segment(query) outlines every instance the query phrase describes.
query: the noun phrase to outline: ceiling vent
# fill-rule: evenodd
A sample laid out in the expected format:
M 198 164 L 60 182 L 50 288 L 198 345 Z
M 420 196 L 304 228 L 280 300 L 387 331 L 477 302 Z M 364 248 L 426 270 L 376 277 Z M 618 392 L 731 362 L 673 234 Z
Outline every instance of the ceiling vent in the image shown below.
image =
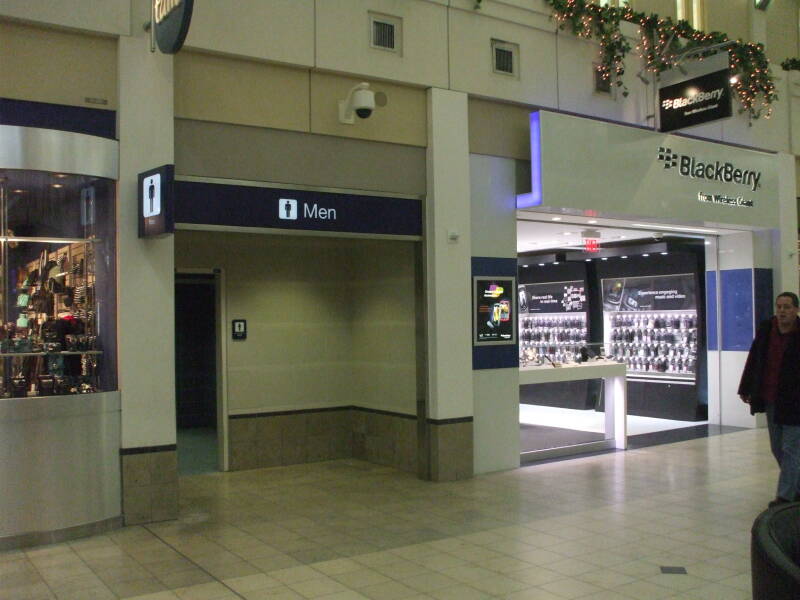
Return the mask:
M 519 72 L 519 45 L 498 40 L 492 40 L 492 57 L 493 71 L 500 74 L 517 77 Z
M 396 17 L 373 13 L 369 13 L 370 31 L 370 46 L 373 48 L 384 50 L 400 54 L 402 45 L 402 20 Z

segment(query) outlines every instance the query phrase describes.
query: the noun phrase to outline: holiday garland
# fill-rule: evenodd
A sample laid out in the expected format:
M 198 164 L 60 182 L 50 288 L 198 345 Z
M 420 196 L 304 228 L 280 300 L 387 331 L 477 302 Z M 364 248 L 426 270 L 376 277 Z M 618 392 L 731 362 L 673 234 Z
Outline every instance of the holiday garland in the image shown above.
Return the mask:
M 796 58 L 788 58 L 782 62 L 781 66 L 785 71 L 800 70 L 800 59 Z
M 568 28 L 579 37 L 598 40 L 601 47 L 601 55 L 598 69 L 603 79 L 610 79 L 628 95 L 628 91 L 622 80 L 625 70 L 625 59 L 633 47 L 620 30 L 620 23 L 624 21 L 639 25 L 641 37 L 635 48 L 644 62 L 644 70 L 657 75 L 676 66 L 676 54 L 693 49 L 699 49 L 693 58 L 702 60 L 715 52 L 703 53 L 700 49 L 726 42 L 732 43 L 728 48 L 733 87 L 742 107 L 740 112 L 747 112 L 752 120 L 764 114 L 768 118 L 777 95 L 769 63 L 762 44 L 730 40 L 726 34 L 718 32 L 707 33 L 694 29 L 685 19 L 675 22 L 671 19 L 634 11 L 628 6 L 618 8 L 598 5 L 585 0 L 544 0 L 552 9 L 560 30 Z M 476 0 L 476 9 L 481 6 L 482 0 Z

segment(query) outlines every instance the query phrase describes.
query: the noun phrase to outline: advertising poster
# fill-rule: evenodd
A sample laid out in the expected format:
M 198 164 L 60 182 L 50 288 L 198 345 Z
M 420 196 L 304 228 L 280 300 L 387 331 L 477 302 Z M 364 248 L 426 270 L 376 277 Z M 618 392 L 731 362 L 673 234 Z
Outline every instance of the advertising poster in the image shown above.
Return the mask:
M 521 313 L 558 313 L 585 312 L 586 300 L 585 285 L 583 281 L 567 281 L 563 282 L 551 282 L 532 284 L 519 285 L 519 309 Z
M 515 334 L 516 308 L 514 295 L 516 290 L 515 279 L 511 277 L 474 277 L 474 285 L 473 310 L 475 319 L 474 336 L 473 342 L 477 345 L 488 344 L 514 344 L 516 340 Z
M 695 310 L 697 305 L 696 301 L 695 278 L 692 273 L 672 275 L 611 278 L 602 280 L 603 305 L 604 311 L 647 311 L 670 310 Z

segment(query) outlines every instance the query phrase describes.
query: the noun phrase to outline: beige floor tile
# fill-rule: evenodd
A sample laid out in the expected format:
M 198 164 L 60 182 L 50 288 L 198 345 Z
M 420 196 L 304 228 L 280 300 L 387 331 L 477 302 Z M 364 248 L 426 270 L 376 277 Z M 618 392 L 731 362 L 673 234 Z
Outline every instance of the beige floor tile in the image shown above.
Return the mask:
M 285 585 L 316 579 L 321 579 L 327 576 L 309 566 L 297 566 L 275 571 L 270 574 L 270 576 Z
M 359 592 L 372 600 L 402 600 L 414 596 L 419 595 L 418 591 L 399 582 L 391 581 L 391 582 L 368 586 L 360 589 Z
M 616 587 L 611 591 L 639 600 L 645 599 L 650 600 L 657 600 L 668 597 L 675 594 L 677 590 L 670 589 L 656 584 L 649 581 L 638 581 Z
M 392 580 L 389 577 L 375 570 L 361 569 L 331 575 L 332 578 L 347 587 L 352 589 L 356 589 L 387 582 Z
M 181 600 L 217 600 L 230 595 L 230 590 L 219 582 L 213 582 L 175 589 L 174 592 Z
M 603 588 L 575 579 L 567 578 L 548 583 L 540 586 L 543 590 L 550 592 L 562 598 L 571 599 L 602 591 Z
M 636 578 L 610 569 L 601 569 L 599 570 L 583 573 L 575 577 L 575 579 L 603 588 L 610 589 L 636 581 Z
M 302 600 L 303 596 L 286 586 L 279 586 L 277 587 L 260 589 L 242 593 L 241 595 L 247 600 Z
M 298 593 L 305 598 L 317 598 L 331 594 L 346 591 L 349 589 L 334 579 L 323 576 L 322 578 L 317 578 L 288 584 L 289 588 Z
M 504 600 L 563 600 L 563 596 L 559 596 L 541 588 L 535 587 L 522 590 L 503 596 Z
M 151 594 L 147 594 L 131 598 L 128 600 L 179 600 L 177 595 L 170 591 L 163 591 Z
M 326 575 L 331 576 L 358 570 L 364 569 L 364 565 L 360 564 L 349 558 L 342 558 L 316 563 L 310 566 Z
M 465 584 L 457 584 L 459 585 L 444 587 L 431 591 L 428 595 L 439 600 L 484 600 L 495 597 L 487 593 Z
M 281 582 L 274 578 L 261 573 L 244 576 L 224 579 L 223 582 L 226 586 L 238 593 L 268 588 L 277 587 L 283 585 Z
M 128 598 L 142 595 L 155 593 L 161 591 L 167 591 L 166 587 L 156 579 L 151 577 L 151 578 L 119 582 L 107 585 L 119 598 Z
M 496 596 L 507 594 L 527 588 L 529 585 L 512 578 L 502 575 L 496 574 L 488 577 L 469 582 L 468 585 L 487 593 Z

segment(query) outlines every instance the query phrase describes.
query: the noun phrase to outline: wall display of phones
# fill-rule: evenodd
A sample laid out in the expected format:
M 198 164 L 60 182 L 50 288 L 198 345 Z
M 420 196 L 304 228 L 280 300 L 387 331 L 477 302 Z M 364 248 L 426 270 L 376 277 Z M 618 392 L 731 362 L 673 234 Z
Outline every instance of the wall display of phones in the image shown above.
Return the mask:
M 587 343 L 587 325 L 585 285 L 583 281 L 564 281 L 520 285 L 518 289 L 520 310 L 519 326 L 520 338 L 520 359 L 522 363 L 539 362 L 546 360 L 562 363 L 573 361 L 575 356 Z
M 113 292 L 115 287 L 113 248 L 113 181 L 41 172 L 8 170 L 0 180 L 0 218 L 2 222 L 2 273 L 4 289 L 0 327 L 0 397 L 23 397 L 94 393 L 116 388 L 115 368 L 101 365 L 106 344 L 113 344 L 115 314 Z
M 699 326 L 693 274 L 681 274 L 655 277 L 638 277 L 607 279 L 602 280 L 604 311 L 604 338 L 606 355 L 621 363 L 626 363 L 630 375 L 644 375 L 648 377 L 677 379 L 694 381 L 696 376 Z

